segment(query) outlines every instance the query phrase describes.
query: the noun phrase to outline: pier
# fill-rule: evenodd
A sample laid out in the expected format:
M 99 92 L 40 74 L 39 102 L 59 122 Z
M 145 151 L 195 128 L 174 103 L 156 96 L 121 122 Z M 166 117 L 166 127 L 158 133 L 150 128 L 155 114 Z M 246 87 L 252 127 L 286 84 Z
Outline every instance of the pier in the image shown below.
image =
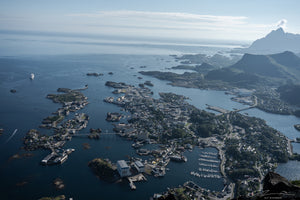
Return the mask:
M 146 177 L 142 174 L 141 173 L 134 176 L 129 177 L 127 178 L 129 182 L 129 185 L 132 190 L 136 190 L 136 186 L 135 186 L 134 182 L 143 181 L 147 181 Z

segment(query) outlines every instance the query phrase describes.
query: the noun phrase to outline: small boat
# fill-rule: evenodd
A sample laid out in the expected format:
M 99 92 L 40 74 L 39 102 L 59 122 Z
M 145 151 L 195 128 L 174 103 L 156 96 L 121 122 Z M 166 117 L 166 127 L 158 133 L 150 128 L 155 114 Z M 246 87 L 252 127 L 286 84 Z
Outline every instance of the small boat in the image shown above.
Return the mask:
M 30 79 L 33 80 L 34 80 L 35 75 L 32 73 L 30 75 Z

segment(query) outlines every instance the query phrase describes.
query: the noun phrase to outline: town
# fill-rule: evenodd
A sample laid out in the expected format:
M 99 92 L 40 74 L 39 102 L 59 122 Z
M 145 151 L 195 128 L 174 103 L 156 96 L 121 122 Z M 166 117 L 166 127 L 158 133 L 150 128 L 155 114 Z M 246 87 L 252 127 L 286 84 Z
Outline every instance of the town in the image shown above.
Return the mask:
M 187 103 L 186 97 L 170 93 L 160 93 L 160 99 L 151 98 L 152 92 L 149 88 L 132 86 L 124 83 L 107 82 L 106 85 L 115 89 L 113 94 L 120 94 L 120 97 L 107 97 L 104 101 L 120 106 L 126 111 L 131 112 L 131 117 L 128 121 L 128 124 L 123 123 L 115 124 L 114 131 L 121 136 L 135 140 L 133 148 L 141 148 L 144 143 L 157 143 L 161 144 L 161 148 L 157 150 L 156 159 L 153 164 L 152 168 L 165 165 L 167 160 L 175 157 L 179 160 L 185 160 L 182 156 L 182 151 L 187 150 L 192 150 L 194 146 L 207 147 L 213 147 L 219 150 L 219 158 L 221 159 L 220 170 L 226 184 L 225 188 L 234 188 L 226 191 L 230 193 L 234 192 L 237 194 L 251 194 L 262 186 L 262 180 L 264 175 L 275 167 L 280 162 L 286 162 L 292 154 L 290 142 L 286 137 L 279 132 L 267 126 L 263 120 L 253 117 L 249 117 L 238 113 L 234 111 L 217 115 L 198 109 Z M 149 155 L 156 151 L 150 152 L 144 149 L 137 149 L 138 155 Z M 201 176 L 196 172 L 191 172 L 192 175 Z M 252 187 L 245 187 L 244 184 L 248 184 Z M 220 196 L 225 196 L 229 194 L 224 193 Z
M 134 182 L 147 180 L 144 174 L 151 175 L 155 177 L 163 177 L 166 173 L 167 166 L 170 161 L 179 162 L 189 162 L 184 155 L 184 150 L 192 151 L 195 147 L 199 148 L 212 147 L 218 150 L 218 155 L 199 155 L 199 171 L 191 171 L 189 175 L 201 178 L 223 178 L 225 185 L 222 192 L 211 192 L 207 194 L 211 197 L 230 197 L 236 194 L 251 194 L 262 186 L 262 177 L 280 162 L 286 162 L 292 154 L 290 142 L 287 138 L 277 131 L 267 126 L 264 121 L 254 117 L 250 117 L 240 114 L 236 111 L 227 111 L 217 115 L 197 108 L 189 104 L 186 97 L 170 93 L 160 93 L 160 99 L 152 98 L 153 92 L 143 84 L 137 87 L 123 83 L 112 82 L 108 81 L 105 86 L 115 89 L 111 92 L 115 95 L 102 99 L 107 103 L 114 104 L 130 114 L 127 122 L 120 122 L 123 116 L 120 112 L 108 112 L 106 120 L 112 123 L 114 132 L 118 135 L 133 141 L 132 148 L 136 149 L 136 153 L 144 159 L 131 157 L 128 161 L 120 160 L 114 165 L 108 159 L 96 158 L 88 164 L 96 174 L 106 180 L 115 181 L 121 178 L 128 180 L 131 189 L 136 189 Z M 87 98 L 78 90 L 72 90 L 64 88 L 58 88 L 59 94 L 50 94 L 46 97 L 63 106 L 42 121 L 41 128 L 54 130 L 54 135 L 42 135 L 35 129 L 30 130 L 24 138 L 25 150 L 45 149 L 50 150 L 50 154 L 40 161 L 42 165 L 60 164 L 66 161 L 68 157 L 75 149 L 63 149 L 64 143 L 76 136 L 86 136 L 96 139 L 101 138 L 101 128 L 90 129 L 90 135 L 79 134 L 78 131 L 87 127 L 89 118 L 87 114 L 76 112 L 88 105 Z M 150 150 L 142 147 L 147 144 L 156 144 L 157 148 Z M 68 120 L 64 120 L 69 113 L 74 113 L 74 117 Z M 198 188 L 199 192 L 204 190 L 192 183 L 194 188 Z M 184 185 L 191 185 L 190 182 Z

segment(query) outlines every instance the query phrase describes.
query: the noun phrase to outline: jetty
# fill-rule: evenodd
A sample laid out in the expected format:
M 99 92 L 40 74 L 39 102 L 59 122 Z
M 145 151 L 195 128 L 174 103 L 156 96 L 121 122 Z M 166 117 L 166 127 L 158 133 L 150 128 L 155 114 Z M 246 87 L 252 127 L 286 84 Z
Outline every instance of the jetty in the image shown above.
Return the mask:
M 200 178 L 218 178 L 216 179 L 222 178 L 220 175 L 216 174 L 204 174 L 200 173 L 200 174 L 196 172 L 193 171 L 189 173 L 192 175 Z
M 146 177 L 142 174 L 141 173 L 134 176 L 128 177 L 127 178 L 129 182 L 129 185 L 132 190 L 136 190 L 136 186 L 135 186 L 134 182 L 145 181 L 147 181 Z

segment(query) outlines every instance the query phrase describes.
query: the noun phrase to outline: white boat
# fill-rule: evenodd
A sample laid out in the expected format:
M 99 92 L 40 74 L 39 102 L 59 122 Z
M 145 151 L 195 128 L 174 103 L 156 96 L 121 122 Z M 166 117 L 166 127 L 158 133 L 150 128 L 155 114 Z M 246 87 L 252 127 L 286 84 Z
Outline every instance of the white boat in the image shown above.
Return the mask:
M 33 80 L 35 76 L 32 72 L 30 75 L 30 79 Z

